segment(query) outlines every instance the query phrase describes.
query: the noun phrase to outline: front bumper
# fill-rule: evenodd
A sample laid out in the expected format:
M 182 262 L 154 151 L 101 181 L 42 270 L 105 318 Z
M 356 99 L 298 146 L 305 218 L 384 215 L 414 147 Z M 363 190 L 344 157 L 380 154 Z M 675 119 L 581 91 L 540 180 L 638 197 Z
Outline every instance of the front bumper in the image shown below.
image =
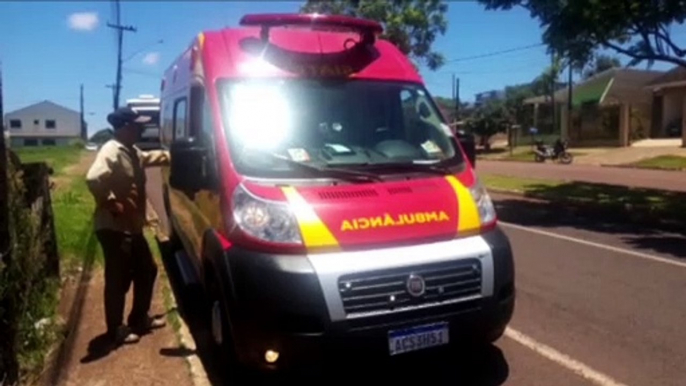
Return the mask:
M 499 337 L 510 320 L 514 309 L 514 263 L 509 241 L 501 230 L 497 228 L 483 235 L 437 243 L 360 252 L 346 252 L 313 256 L 271 255 L 232 248 L 223 256 L 233 282 L 230 315 L 239 358 L 244 364 L 265 369 L 287 368 L 336 357 L 338 353 L 350 353 L 353 348 L 355 357 L 362 359 L 360 353 L 380 359 L 389 357 L 388 331 L 438 322 L 449 322 L 450 346 L 457 347 L 473 342 L 478 343 L 491 341 Z M 466 296 L 441 297 L 432 302 L 415 299 L 404 306 L 393 309 L 379 308 L 357 312 L 343 302 L 341 278 L 352 275 L 363 275 L 369 272 L 409 272 L 406 267 L 416 270 L 435 264 L 462 264 L 478 262 L 479 269 L 471 272 L 477 276 L 479 287 L 461 287 Z M 277 364 L 267 364 L 264 359 L 265 350 L 277 350 L 280 354 Z M 368 301 L 365 307 L 374 307 Z

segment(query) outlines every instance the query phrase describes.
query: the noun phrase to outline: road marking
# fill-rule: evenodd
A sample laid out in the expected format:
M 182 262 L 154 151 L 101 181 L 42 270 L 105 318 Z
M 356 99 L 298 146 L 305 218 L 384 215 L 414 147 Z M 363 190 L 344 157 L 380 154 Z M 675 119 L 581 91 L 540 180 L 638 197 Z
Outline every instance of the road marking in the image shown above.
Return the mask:
M 516 229 L 537 234 L 577 243 L 598 248 L 620 253 L 626 254 L 645 259 L 677 266 L 682 268 L 686 268 L 686 262 L 679 261 L 645 253 L 635 251 L 628 249 L 611 246 L 572 237 L 556 233 L 540 230 L 535 228 L 518 225 L 501 221 L 500 224 L 506 227 L 510 227 Z
M 560 365 L 586 379 L 600 386 L 626 386 L 626 385 L 566 355 L 548 346 L 538 342 L 532 338 L 518 331 L 508 327 L 505 332 L 505 336 L 534 351 L 544 357 Z

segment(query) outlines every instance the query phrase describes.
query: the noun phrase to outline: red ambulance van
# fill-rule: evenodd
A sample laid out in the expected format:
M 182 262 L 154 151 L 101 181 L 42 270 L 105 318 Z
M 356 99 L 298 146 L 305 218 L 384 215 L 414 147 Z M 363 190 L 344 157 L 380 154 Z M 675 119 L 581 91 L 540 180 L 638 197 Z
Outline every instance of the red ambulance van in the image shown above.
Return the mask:
M 172 152 L 172 165 L 163 171 L 165 205 L 171 224 L 170 238 L 184 283 L 202 288 L 211 305 L 206 312 L 215 342 L 241 364 L 262 369 L 285 369 L 337 352 L 363 353 L 384 358 L 449 347 L 482 347 L 500 338 L 511 318 L 515 304 L 514 265 L 510 243 L 498 226 L 494 206 L 453 132 L 449 129 L 412 63 L 393 45 L 379 37 L 383 26 L 373 21 L 340 16 L 267 14 L 243 16 L 240 27 L 200 33 L 164 74 L 161 92 L 161 143 Z

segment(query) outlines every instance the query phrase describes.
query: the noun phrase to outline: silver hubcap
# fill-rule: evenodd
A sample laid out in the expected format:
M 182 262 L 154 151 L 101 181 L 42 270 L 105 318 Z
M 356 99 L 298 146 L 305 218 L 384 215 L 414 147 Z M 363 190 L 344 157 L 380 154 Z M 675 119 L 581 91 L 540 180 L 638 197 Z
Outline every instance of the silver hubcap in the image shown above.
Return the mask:
M 212 334 L 214 339 L 217 344 L 222 344 L 223 338 L 222 324 L 221 309 L 218 301 L 214 301 L 212 309 Z

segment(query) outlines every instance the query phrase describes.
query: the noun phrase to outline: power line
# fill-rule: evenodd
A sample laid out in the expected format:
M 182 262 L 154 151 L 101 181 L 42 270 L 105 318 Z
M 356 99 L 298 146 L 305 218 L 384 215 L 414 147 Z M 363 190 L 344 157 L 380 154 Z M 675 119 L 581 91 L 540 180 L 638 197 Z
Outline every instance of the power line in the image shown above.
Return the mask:
M 477 59 L 495 56 L 513 52 L 521 51 L 533 48 L 544 46 L 543 42 L 542 43 L 534 44 L 530 45 L 517 47 L 509 49 L 502 50 L 490 52 L 482 54 L 471 56 L 452 59 L 446 61 L 446 63 L 452 63 L 462 61 Z
M 115 0 L 116 24 L 108 23 L 108 27 L 113 28 L 117 33 L 118 52 L 117 59 L 117 73 L 114 87 L 113 106 L 115 110 L 119 107 L 119 102 L 122 78 L 122 65 L 123 61 L 122 56 L 123 32 L 136 32 L 136 28 L 129 26 L 125 26 L 120 24 L 121 17 L 119 0 Z

